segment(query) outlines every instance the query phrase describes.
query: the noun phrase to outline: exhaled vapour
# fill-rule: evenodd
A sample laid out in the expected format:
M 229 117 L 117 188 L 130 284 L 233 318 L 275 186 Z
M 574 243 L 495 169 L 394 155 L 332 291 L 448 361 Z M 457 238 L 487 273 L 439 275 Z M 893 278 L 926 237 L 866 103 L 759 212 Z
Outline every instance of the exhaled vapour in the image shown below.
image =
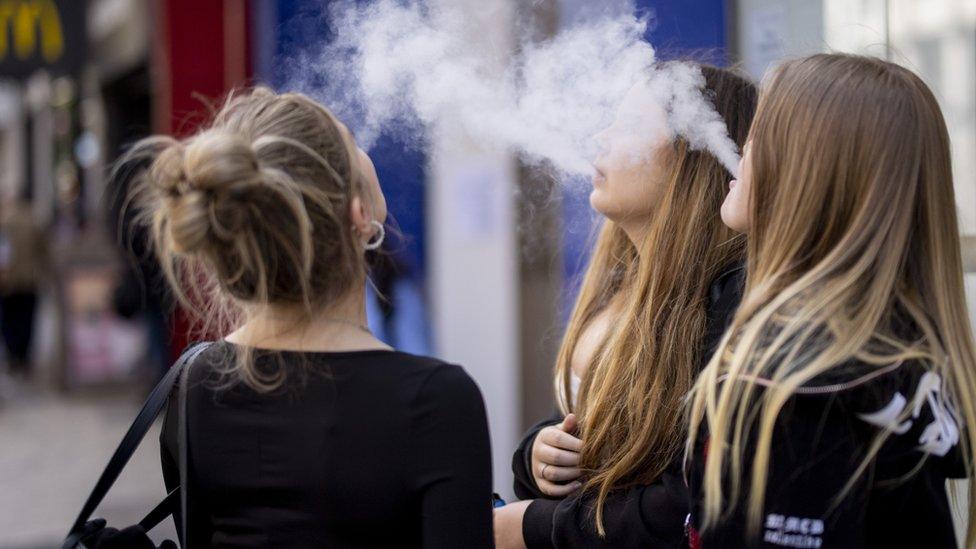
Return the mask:
M 440 132 L 455 132 L 460 138 L 517 152 L 528 162 L 549 165 L 566 174 L 591 175 L 592 162 L 599 153 L 594 135 L 625 117 L 627 146 L 635 159 L 663 137 L 682 136 L 695 148 L 710 151 L 734 174 L 739 160 L 736 145 L 727 135 L 725 124 L 701 91 L 705 82 L 700 70 L 690 64 L 654 64 L 654 49 L 644 38 L 647 22 L 631 14 L 610 16 L 565 29 L 552 39 L 534 43 L 524 39 L 516 52 L 511 52 L 510 40 L 471 40 L 477 33 L 470 12 L 475 4 L 445 2 L 438 6 L 414 0 L 377 0 L 370 2 L 334 2 L 328 18 L 335 38 L 320 50 L 307 52 L 298 65 L 290 85 L 320 99 L 354 130 L 362 147 L 369 148 L 381 133 L 393 134 L 409 142 L 435 128 Z M 625 97 L 639 95 L 641 104 L 656 103 L 657 109 L 619 111 Z

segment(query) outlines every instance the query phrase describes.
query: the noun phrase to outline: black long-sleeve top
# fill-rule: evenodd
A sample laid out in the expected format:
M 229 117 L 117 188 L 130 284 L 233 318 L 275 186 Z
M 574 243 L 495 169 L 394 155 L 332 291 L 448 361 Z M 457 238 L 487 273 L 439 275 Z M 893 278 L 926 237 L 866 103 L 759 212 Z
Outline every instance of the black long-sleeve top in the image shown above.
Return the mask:
M 188 399 L 189 474 L 188 533 L 191 547 L 411 547 L 444 548 L 493 546 L 490 447 L 484 403 L 478 387 L 461 367 L 394 351 L 256 354 L 256 366 L 264 369 L 277 360 L 289 373 L 284 389 L 261 395 L 241 383 L 229 389 L 215 390 L 211 382 L 217 379 L 214 366 L 231 359 L 235 346 L 222 341 L 205 350 L 191 366 Z M 167 490 L 179 486 L 176 390 L 167 410 L 161 440 L 162 465 Z
M 543 548 L 648 547 L 662 548 L 686 546 L 684 524 L 689 511 L 689 495 L 683 474 L 680 456 L 653 484 L 637 486 L 611 493 L 605 502 L 604 515 L 606 537 L 599 537 L 595 522 L 595 494 L 579 493 L 563 499 L 551 499 L 539 491 L 531 472 L 531 449 L 538 431 L 561 420 L 557 417 L 537 424 L 527 432 L 512 458 L 516 493 L 521 499 L 536 498 L 527 509 L 523 519 L 523 536 L 529 549 Z M 723 270 L 712 283 L 708 298 L 706 332 L 702 341 L 701 365 L 706 364 L 740 303 L 745 275 L 744 265 L 734 264 Z
M 957 547 L 946 489 L 946 479 L 964 476 L 965 469 L 959 444 L 960 424 L 941 378 L 915 361 L 875 367 L 855 362 L 812 380 L 797 391 L 779 414 L 774 428 L 761 523 L 754 537 L 747 535 L 745 507 L 747 487 L 731 515 L 702 532 L 703 471 L 708 449 L 707 432 L 698 445 L 689 466 L 692 507 L 689 531 L 691 549 L 756 548 L 870 548 L 909 547 L 941 549 Z M 883 429 L 892 429 L 888 437 L 847 493 L 836 501 Z M 756 445 L 749 439 L 744 452 L 747 471 Z M 910 412 L 906 420 L 899 415 L 906 407 Z

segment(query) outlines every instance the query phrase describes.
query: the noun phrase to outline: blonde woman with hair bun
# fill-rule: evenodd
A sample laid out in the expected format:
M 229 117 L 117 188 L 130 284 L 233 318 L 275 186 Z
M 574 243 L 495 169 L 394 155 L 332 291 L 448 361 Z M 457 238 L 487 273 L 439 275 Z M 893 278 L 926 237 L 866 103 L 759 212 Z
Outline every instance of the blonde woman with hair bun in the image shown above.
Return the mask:
M 952 548 L 958 546 L 946 479 L 971 475 L 976 437 L 976 354 L 965 297 L 948 134 L 937 100 L 919 77 L 903 67 L 875 58 L 836 54 L 823 54 L 786 62 L 772 73 L 764 86 L 737 182 L 733 181 L 721 213 L 727 225 L 748 235 L 746 285 L 740 309 L 692 391 L 687 470 L 692 500 L 689 533 L 692 548 L 757 547 L 877 547 Z M 966 548 L 976 543 L 976 486 L 969 484 Z
M 153 244 L 176 296 L 187 307 L 209 304 L 202 314 L 207 329 L 224 336 L 194 358 L 187 387 L 189 507 L 177 516 L 178 525 L 186 524 L 183 547 L 488 547 L 492 546 L 490 450 L 485 409 L 479 389 L 460 366 L 395 351 L 374 337 L 366 326 L 364 293 L 368 275 L 364 254 L 382 239 L 386 205 L 372 162 L 343 123 L 326 108 L 303 95 L 260 88 L 230 95 L 208 127 L 183 140 L 157 136 L 138 143 L 125 161 L 152 159 L 132 199 L 151 228 Z M 172 397 L 161 436 L 162 469 L 168 491 L 179 485 L 178 405 Z

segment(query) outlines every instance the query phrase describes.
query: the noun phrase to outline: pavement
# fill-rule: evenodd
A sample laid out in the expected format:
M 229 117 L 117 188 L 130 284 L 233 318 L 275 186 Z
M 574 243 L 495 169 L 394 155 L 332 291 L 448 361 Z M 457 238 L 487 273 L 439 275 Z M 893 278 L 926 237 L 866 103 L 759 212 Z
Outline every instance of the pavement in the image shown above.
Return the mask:
M 138 410 L 143 395 L 116 391 L 110 394 L 73 396 L 40 389 L 30 383 L 10 378 L 0 370 L 0 549 L 58 548 L 83 503 Z M 165 494 L 159 461 L 158 435 L 160 424 L 158 420 L 94 516 L 106 518 L 111 526 L 126 526 L 138 522 Z M 170 518 L 150 533 L 154 540 L 175 539 L 175 529 Z

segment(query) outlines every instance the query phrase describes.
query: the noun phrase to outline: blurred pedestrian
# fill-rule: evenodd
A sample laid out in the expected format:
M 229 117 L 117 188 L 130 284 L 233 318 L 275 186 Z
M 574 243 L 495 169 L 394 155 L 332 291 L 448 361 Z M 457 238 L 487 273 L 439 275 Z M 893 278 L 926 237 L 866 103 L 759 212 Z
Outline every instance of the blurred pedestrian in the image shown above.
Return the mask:
M 25 377 L 29 375 L 31 363 L 30 353 L 35 313 L 37 307 L 39 282 L 43 274 L 46 261 L 46 241 L 43 233 L 35 224 L 30 204 L 20 199 L 0 204 L 0 328 L 11 372 Z
M 164 376 L 170 365 L 171 343 L 169 314 L 172 309 L 171 297 L 165 284 L 159 263 L 149 246 L 150 233 L 144 225 L 136 222 L 141 213 L 139 209 L 130 203 L 133 180 L 149 166 L 149 159 L 139 157 L 120 163 L 112 173 L 109 183 L 106 208 L 109 213 L 110 232 L 120 246 L 124 261 L 124 265 L 113 295 L 113 306 L 116 313 L 125 318 L 142 317 L 145 321 L 149 345 L 147 352 L 147 373 L 153 386 Z

